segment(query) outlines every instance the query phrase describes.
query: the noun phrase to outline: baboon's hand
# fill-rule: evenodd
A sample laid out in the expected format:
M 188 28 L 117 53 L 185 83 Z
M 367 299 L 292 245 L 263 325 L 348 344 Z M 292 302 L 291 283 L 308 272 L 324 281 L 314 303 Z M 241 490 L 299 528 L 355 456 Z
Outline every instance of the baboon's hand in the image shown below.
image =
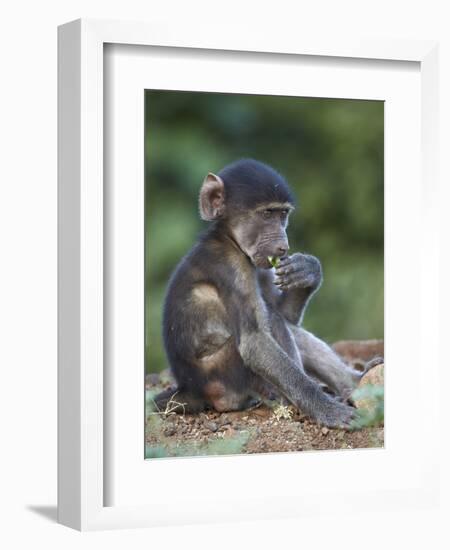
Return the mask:
M 326 404 L 321 403 L 321 405 L 311 416 L 319 423 L 332 428 L 345 428 L 349 426 L 355 414 L 355 408 L 339 401 L 333 398 L 329 398 Z
M 280 263 L 275 272 L 276 274 L 275 283 L 280 289 L 285 291 L 297 288 L 309 289 L 313 290 L 319 287 L 322 280 L 322 272 L 321 265 L 318 259 L 313 256 L 299 253 L 296 253 L 291 256 L 280 259 Z

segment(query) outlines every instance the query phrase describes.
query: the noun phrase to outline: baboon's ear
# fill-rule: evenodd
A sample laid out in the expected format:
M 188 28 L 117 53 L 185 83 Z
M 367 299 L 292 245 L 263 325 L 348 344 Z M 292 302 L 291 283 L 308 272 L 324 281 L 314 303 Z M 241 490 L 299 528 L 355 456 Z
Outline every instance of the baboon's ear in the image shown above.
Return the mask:
M 221 218 L 225 211 L 225 192 L 223 180 L 218 176 L 212 173 L 209 173 L 205 178 L 200 191 L 199 200 L 199 209 L 201 218 L 206 221 L 212 221 Z

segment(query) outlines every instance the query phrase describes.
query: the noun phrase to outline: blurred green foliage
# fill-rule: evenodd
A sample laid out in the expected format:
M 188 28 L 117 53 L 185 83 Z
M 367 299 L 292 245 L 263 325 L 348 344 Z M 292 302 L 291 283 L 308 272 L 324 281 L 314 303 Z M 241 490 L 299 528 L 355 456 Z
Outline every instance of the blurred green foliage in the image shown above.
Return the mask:
M 167 366 L 161 339 L 162 304 L 166 285 L 171 272 L 206 225 L 198 216 L 198 191 L 208 171 L 217 172 L 226 164 L 239 158 L 252 157 L 271 165 L 287 178 L 297 198 L 297 207 L 291 217 L 288 231 L 291 250 L 312 253 L 321 259 L 324 273 L 324 284 L 310 304 L 304 319 L 304 326 L 325 340 L 382 338 L 384 299 L 383 273 L 384 223 L 383 197 L 384 104 L 379 101 L 346 100 L 168 91 L 145 91 L 145 152 L 146 174 L 145 184 L 146 254 L 146 372 L 159 371 Z
M 364 401 L 364 405 L 357 407 L 355 419 L 351 422 L 350 429 L 357 430 L 367 427 L 378 426 L 384 423 L 384 385 L 379 385 L 367 384 L 358 388 L 352 393 L 352 397 L 355 401 L 362 400 Z

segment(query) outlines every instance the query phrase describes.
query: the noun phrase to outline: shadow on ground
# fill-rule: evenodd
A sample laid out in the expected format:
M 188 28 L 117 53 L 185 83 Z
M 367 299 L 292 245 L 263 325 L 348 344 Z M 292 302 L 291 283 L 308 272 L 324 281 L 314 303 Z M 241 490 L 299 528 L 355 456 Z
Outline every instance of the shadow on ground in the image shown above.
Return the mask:
M 28 510 L 52 522 L 57 522 L 57 506 L 35 505 L 26 506 Z

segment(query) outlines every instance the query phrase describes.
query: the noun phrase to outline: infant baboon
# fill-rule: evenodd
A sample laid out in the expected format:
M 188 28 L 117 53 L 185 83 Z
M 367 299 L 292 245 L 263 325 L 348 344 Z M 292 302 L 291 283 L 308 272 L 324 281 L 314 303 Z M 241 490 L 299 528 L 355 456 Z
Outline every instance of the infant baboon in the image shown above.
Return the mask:
M 316 257 L 300 253 L 288 254 L 289 247 L 286 231 L 289 214 L 293 207 L 293 197 L 285 179 L 272 168 L 256 160 L 244 159 L 227 166 L 216 175 L 211 173 L 206 176 L 200 191 L 199 204 L 201 218 L 210 222 L 210 227 L 178 265 L 169 282 L 164 308 L 163 335 L 166 352 L 178 387 L 162 393 L 154 399 L 161 409 L 177 391 L 176 401 L 184 403 L 186 411 L 196 412 L 209 407 L 218 411 L 238 410 L 252 406 L 265 389 L 271 388 L 318 422 L 328 426 L 347 426 L 353 417 L 354 409 L 349 402 L 350 394 L 366 371 L 356 372 L 346 366 L 328 345 L 299 326 L 307 304 L 322 282 L 321 264 Z M 277 264 L 274 271 L 270 262 Z

